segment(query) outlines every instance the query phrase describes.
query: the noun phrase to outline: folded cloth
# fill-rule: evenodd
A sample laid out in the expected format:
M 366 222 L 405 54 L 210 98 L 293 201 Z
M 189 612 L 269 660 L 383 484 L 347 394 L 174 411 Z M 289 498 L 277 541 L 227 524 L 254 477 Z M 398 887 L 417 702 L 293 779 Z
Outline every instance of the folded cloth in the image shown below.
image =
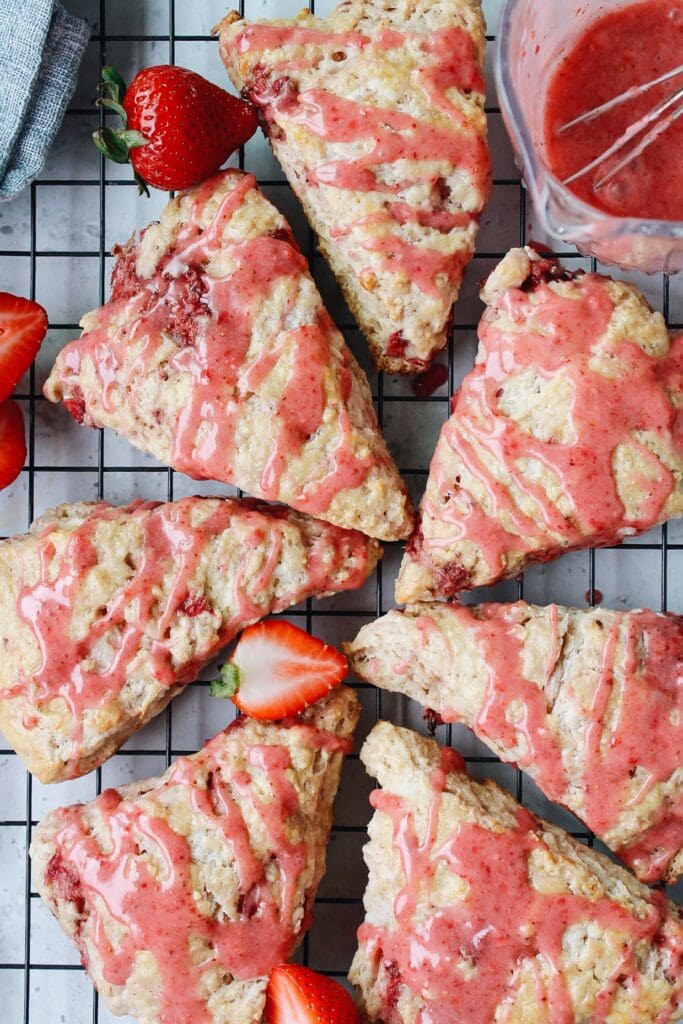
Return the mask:
M 11 199 L 40 173 L 49 149 L 60 125 L 67 105 L 75 89 L 79 66 L 91 31 L 85 22 L 68 14 L 57 0 L 0 0 L 0 200 Z

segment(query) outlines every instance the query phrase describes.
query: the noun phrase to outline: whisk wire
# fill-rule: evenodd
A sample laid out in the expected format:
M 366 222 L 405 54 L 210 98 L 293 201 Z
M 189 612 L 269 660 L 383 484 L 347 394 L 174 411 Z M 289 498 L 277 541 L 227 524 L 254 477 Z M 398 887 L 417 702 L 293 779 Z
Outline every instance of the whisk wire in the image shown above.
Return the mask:
M 663 117 L 667 110 L 683 99 L 683 87 L 655 106 L 649 113 L 627 128 L 620 138 L 590 162 L 562 181 L 567 185 L 591 172 L 619 152 L 651 124 L 657 122 L 629 152 L 601 178 L 594 184 L 596 188 L 610 180 L 629 163 L 640 155 L 682 115 L 683 107 L 678 108 L 666 118 Z
M 666 131 L 676 121 L 683 115 L 683 103 L 673 113 L 653 126 L 633 149 L 629 150 L 609 171 L 596 181 L 594 185 L 596 189 L 603 186 L 617 175 L 630 163 L 636 159 Z M 683 89 L 677 95 L 678 100 L 683 98 Z
M 560 127 L 558 131 L 561 134 L 583 123 L 590 121 L 624 103 L 641 95 L 655 87 L 673 78 L 683 74 L 683 64 L 678 66 L 647 82 L 630 88 L 613 98 L 587 111 Z
M 564 179 L 563 184 L 568 185 L 606 164 L 614 156 L 621 154 L 620 158 L 600 175 L 593 184 L 595 190 L 605 185 L 641 155 L 683 115 L 683 85 L 658 103 L 646 114 L 627 128 L 618 139 L 595 158 Z M 672 79 L 683 74 L 683 63 L 645 83 L 631 87 L 608 101 L 585 112 L 559 128 L 559 134 L 586 123 Z M 625 149 L 637 138 L 635 145 Z

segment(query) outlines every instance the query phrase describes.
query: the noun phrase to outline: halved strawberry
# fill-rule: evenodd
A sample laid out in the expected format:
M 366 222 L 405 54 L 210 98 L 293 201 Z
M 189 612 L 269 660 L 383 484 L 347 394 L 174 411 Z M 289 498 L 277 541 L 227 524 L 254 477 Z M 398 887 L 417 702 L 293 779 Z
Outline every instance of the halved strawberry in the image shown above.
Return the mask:
M 220 679 L 211 684 L 212 696 L 230 697 L 240 710 L 251 717 L 264 720 L 277 720 L 300 713 L 304 708 L 318 700 L 340 683 L 348 673 L 348 665 L 344 654 L 284 620 L 273 619 L 250 626 L 243 632 L 230 661 L 221 668 Z
M 0 489 L 7 487 L 17 478 L 26 459 L 26 449 L 23 416 L 19 406 L 13 399 L 0 404 Z
M 351 997 L 338 983 L 305 967 L 291 964 L 285 964 L 275 967 L 270 975 L 266 996 L 266 1024 L 360 1024 L 360 1015 Z
M 0 402 L 8 398 L 23 375 L 33 362 L 47 331 L 48 319 L 45 310 L 38 304 L 28 299 L 0 291 Z

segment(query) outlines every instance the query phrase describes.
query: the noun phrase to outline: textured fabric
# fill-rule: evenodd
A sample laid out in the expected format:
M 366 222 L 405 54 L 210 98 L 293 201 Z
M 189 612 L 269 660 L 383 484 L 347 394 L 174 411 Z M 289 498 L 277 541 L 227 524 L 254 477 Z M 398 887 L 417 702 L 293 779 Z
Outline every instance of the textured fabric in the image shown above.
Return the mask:
M 89 38 L 90 31 L 86 23 L 69 15 L 56 0 L 0 0 L 0 200 L 12 198 L 26 186 L 41 170 L 49 148 L 61 123 L 67 105 L 75 89 L 79 65 Z

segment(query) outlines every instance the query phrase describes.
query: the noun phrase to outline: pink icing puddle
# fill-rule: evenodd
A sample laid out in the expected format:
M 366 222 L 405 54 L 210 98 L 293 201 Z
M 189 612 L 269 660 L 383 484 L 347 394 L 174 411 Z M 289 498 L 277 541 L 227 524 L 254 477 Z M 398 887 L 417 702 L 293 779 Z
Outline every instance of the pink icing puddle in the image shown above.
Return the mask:
M 449 837 L 436 839 L 444 782 L 442 772 L 432 777 L 433 794 L 424 840 L 419 842 L 410 803 L 395 795 L 378 790 L 370 794 L 373 807 L 392 818 L 395 846 L 406 883 L 394 901 L 395 925 L 385 929 L 366 922 L 359 928 L 359 940 L 373 960 L 382 962 L 390 979 L 385 996 L 388 1005 L 387 1024 L 399 1024 L 401 1018 L 396 1009 L 400 981 L 423 999 L 425 1005 L 418 1019 L 429 1024 L 481 1024 L 491 1024 L 498 1007 L 514 998 L 523 966 L 528 965 L 535 975 L 538 994 L 553 1024 L 575 1024 L 574 1004 L 560 968 L 563 937 L 569 928 L 593 921 L 616 936 L 620 957 L 616 970 L 602 985 L 589 1018 L 595 1024 L 605 1024 L 618 987 L 629 992 L 636 1010 L 640 1001 L 636 946 L 643 941 L 652 943 L 664 954 L 671 979 L 678 978 L 683 967 L 683 925 L 668 915 L 664 894 L 651 892 L 646 914 L 640 919 L 605 897 L 593 900 L 567 893 L 541 894 L 530 884 L 529 863 L 532 852 L 546 850 L 534 818 L 520 807 L 515 828 L 496 833 L 475 824 L 460 824 Z M 470 885 L 463 899 L 440 908 L 428 916 L 414 912 L 427 893 L 439 864 Z M 670 1021 L 677 1004 L 676 993 L 657 1018 L 659 1024 Z
M 160 423 L 171 433 L 171 465 L 191 477 L 233 482 L 237 433 L 249 398 L 288 351 L 293 353 L 287 385 L 272 416 L 269 459 L 261 474 L 260 488 L 249 487 L 260 496 L 275 500 L 282 493 L 289 463 L 302 454 L 305 446 L 321 427 L 330 404 L 339 418 L 338 441 L 330 455 L 328 472 L 302 484 L 287 503 L 316 516 L 325 512 L 338 492 L 362 484 L 376 458 L 355 455 L 345 404 L 353 388 L 347 350 L 334 361 L 330 347 L 338 332 L 322 308 L 312 324 L 292 330 L 285 329 L 285 321 L 297 296 L 301 277 L 308 277 L 307 261 L 284 231 L 241 242 L 223 243 L 224 230 L 256 185 L 254 177 L 246 174 L 222 200 L 210 226 L 202 232 L 198 223 L 219 182 L 215 176 L 204 183 L 171 252 L 151 278 L 137 281 L 137 289 L 113 290 L 111 301 L 99 312 L 99 326 L 64 348 L 60 381 L 69 402 L 71 374 L 78 373 L 85 357 L 90 359 L 102 390 L 99 399 L 105 412 L 113 413 L 118 405 L 134 406 L 151 373 L 175 379 L 191 378 L 188 400 L 177 419 L 163 424 L 164 410 L 159 409 Z M 249 363 L 256 322 L 273 291 L 288 281 L 292 298 L 261 357 Z M 223 277 L 208 276 L 205 265 L 219 253 L 237 266 Z M 165 331 L 184 341 L 164 366 Z M 110 336 L 110 323 L 121 317 L 135 323 L 132 330 L 120 329 Z M 139 356 L 128 366 L 131 343 L 144 341 Z M 124 258 L 135 261 L 135 249 Z
M 582 709 L 588 719 L 584 748 L 583 797 L 582 818 L 596 834 L 603 835 L 616 825 L 625 809 L 643 801 L 654 785 L 668 780 L 683 762 L 683 618 L 645 611 L 620 615 L 605 638 L 601 671 L 591 707 Z M 520 732 L 526 744 L 526 754 L 518 759 L 550 798 L 572 806 L 567 790 L 568 782 L 555 729 L 548 717 L 547 693 L 524 675 L 522 639 L 517 627 L 525 620 L 525 604 L 491 604 L 478 607 L 479 619 L 469 609 L 453 605 L 447 607 L 463 628 L 473 634 L 489 673 L 486 701 L 473 727 L 480 738 L 501 742 L 510 749 L 517 746 Z M 638 844 L 620 852 L 630 865 L 651 855 L 650 882 L 660 878 L 683 843 L 683 801 L 663 802 L 659 818 Z M 556 606 L 550 606 L 548 613 L 554 635 L 544 683 L 549 681 L 560 654 Z M 638 767 L 646 777 L 635 798 L 628 799 L 628 785 Z M 613 693 L 619 692 L 619 716 L 607 726 L 605 719 Z M 513 724 L 505 715 L 513 701 L 523 708 Z M 625 646 L 624 661 L 614 668 L 618 640 Z M 438 708 L 445 721 L 458 719 L 453 709 Z M 441 636 L 442 632 L 432 619 L 427 619 Z M 421 637 L 424 629 L 419 618 L 417 622 Z M 638 650 L 645 664 L 638 666 Z
M 204 974 L 215 967 L 239 980 L 265 977 L 276 964 L 289 959 L 300 933 L 310 925 L 310 906 L 304 906 L 304 919 L 296 928 L 293 922 L 297 884 L 307 862 L 306 845 L 289 842 L 285 824 L 299 811 L 298 795 L 289 777 L 290 756 L 286 747 L 265 744 L 252 747 L 248 754 L 248 770 L 236 771 L 224 734 L 220 734 L 197 756 L 177 761 L 164 785 L 152 791 L 154 802 L 166 805 L 175 790 L 187 790 L 194 812 L 202 816 L 209 833 L 219 832 L 226 843 L 225 859 L 233 862 L 240 883 L 236 919 L 208 916 L 196 903 L 192 853 L 189 839 L 175 831 L 168 822 L 110 788 L 95 801 L 97 819 L 106 823 L 106 838 L 102 844 L 89 833 L 82 806 L 61 809 L 62 826 L 54 839 L 56 851 L 45 872 L 59 897 L 75 902 L 80 918 L 78 939 L 85 958 L 84 928 L 97 951 L 105 981 L 121 987 L 131 978 L 138 954 L 146 950 L 152 953 L 160 976 L 158 996 L 160 1024 L 208 1024 L 213 1018 L 207 1007 Z M 292 723 L 291 728 L 301 732 L 300 741 L 315 749 L 344 750 L 346 741 L 328 733 Z M 254 808 L 269 845 L 261 860 L 254 854 L 241 806 Z M 125 930 L 123 937 L 112 944 L 101 911 L 101 905 Z M 150 868 L 145 851 L 152 849 L 161 863 L 159 872 Z M 271 884 L 275 866 L 280 879 L 277 895 Z M 264 785 L 271 799 L 264 802 L 258 795 Z M 201 953 L 191 947 L 191 940 L 204 944 Z
M 314 186 L 327 185 L 358 192 L 388 193 L 381 216 L 373 215 L 373 222 L 386 227 L 385 233 L 358 240 L 362 248 L 379 254 L 378 266 L 390 271 L 403 273 L 425 293 L 436 294 L 445 281 L 460 280 L 467 257 L 464 253 L 443 254 L 427 246 L 415 244 L 390 231 L 392 227 L 413 221 L 441 232 L 465 228 L 480 215 L 481 209 L 466 213 L 445 210 L 440 172 L 424 170 L 422 179 L 432 184 L 432 199 L 425 208 L 414 208 L 404 202 L 392 202 L 391 197 L 415 183 L 415 176 L 389 184 L 379 179 L 380 170 L 404 160 L 445 161 L 467 173 L 479 195 L 487 195 L 490 175 L 490 161 L 486 144 L 475 129 L 468 126 L 461 111 L 448 98 L 449 89 L 484 92 L 484 84 L 471 37 L 462 28 L 448 27 L 423 38 L 412 33 L 383 28 L 371 34 L 318 32 L 310 29 L 249 25 L 236 39 L 238 53 L 273 51 L 291 44 L 312 46 L 309 56 L 289 62 L 286 58 L 265 68 L 260 63 L 253 66 L 248 86 L 249 97 L 265 111 L 266 120 L 306 126 L 313 134 L 331 144 L 356 144 L 360 139 L 369 143 L 361 155 L 345 156 L 318 165 L 308 173 L 308 183 Z M 341 97 L 321 88 L 299 93 L 286 71 L 313 68 L 321 46 L 341 58 L 347 50 L 391 50 L 405 47 L 416 41 L 424 53 L 424 65 L 414 74 L 433 107 L 448 117 L 448 123 L 425 123 L 401 111 L 383 109 Z M 332 235 L 350 234 L 356 226 L 368 223 L 365 217 L 332 230 Z
M 17 610 L 36 638 L 42 660 L 39 669 L 0 694 L 2 700 L 20 696 L 36 708 L 60 696 L 69 707 L 73 720 L 73 759 L 77 761 L 86 710 L 103 707 L 116 698 L 133 675 L 143 650 L 150 660 L 153 675 L 158 685 L 167 686 L 191 680 L 200 666 L 250 622 L 271 611 L 281 610 L 313 593 L 362 585 L 367 564 L 367 540 L 358 533 L 324 525 L 308 554 L 308 563 L 290 591 L 264 605 L 262 593 L 277 571 L 282 552 L 285 511 L 274 508 L 263 514 L 250 502 L 220 501 L 200 525 L 192 525 L 193 513 L 204 506 L 201 498 L 188 498 L 171 504 L 137 503 L 122 509 L 100 505 L 72 532 L 55 568 L 56 549 L 47 527 L 39 549 L 40 571 L 38 582 L 20 591 Z M 72 617 L 90 572 L 99 562 L 95 539 L 100 522 L 129 516 L 143 533 L 141 556 L 126 582 L 79 639 L 73 639 Z M 229 529 L 234 520 L 245 527 L 242 560 L 237 564 L 231 602 L 235 610 L 229 620 L 191 593 L 190 586 L 200 558 L 213 539 Z M 170 631 L 181 614 L 193 615 L 205 610 L 212 611 L 216 636 L 196 648 L 193 660 L 174 664 Z M 100 650 L 106 641 L 111 651 L 109 663 L 98 669 L 92 666 L 96 650 Z M 261 571 L 248 580 L 253 552 L 260 547 L 265 552 Z M 159 606 L 167 574 L 173 573 L 173 584 Z M 25 718 L 26 729 L 39 721 L 35 716 Z
M 424 516 L 453 524 L 453 535 L 444 542 L 422 538 L 421 549 L 428 557 L 429 547 L 471 540 L 481 549 L 493 579 L 504 571 L 506 554 L 513 551 L 525 556 L 540 549 L 546 559 L 566 548 L 619 543 L 624 525 L 640 533 L 658 522 L 674 484 L 672 473 L 633 435 L 641 430 L 658 436 L 666 448 L 682 442 L 675 429 L 676 412 L 665 393 L 683 364 L 683 344 L 676 344 L 665 361 L 648 356 L 633 342 L 602 343 L 603 362 L 617 362 L 618 374 L 608 377 L 590 366 L 597 340 L 603 338 L 614 310 L 604 280 L 594 275 L 582 277 L 578 298 L 563 298 L 541 281 L 531 295 L 519 288 L 507 291 L 500 303 L 500 312 L 514 323 L 515 330 L 496 327 L 490 314 L 485 315 L 478 331 L 487 359 L 472 370 L 453 399 L 453 415 L 443 429 L 441 444 L 447 444 L 486 489 L 489 513 L 463 491 L 457 496 L 470 502 L 466 513 L 447 503 L 436 508 L 431 502 L 424 502 Z M 571 383 L 572 397 L 569 418 L 576 440 L 568 444 L 536 439 L 499 411 L 498 399 L 507 380 L 531 367 L 544 380 L 553 380 L 559 373 Z M 615 449 L 624 443 L 640 454 L 649 466 L 648 476 L 633 481 L 644 489 L 637 514 L 628 515 L 618 494 L 611 467 Z M 559 483 L 561 494 L 572 510 L 566 518 L 547 494 L 524 474 L 519 461 L 533 459 L 548 468 Z M 517 508 L 508 490 L 490 470 L 480 452 L 484 452 L 508 473 L 513 485 L 534 502 L 536 511 L 532 518 Z M 457 489 L 456 484 L 444 476 L 437 451 L 431 470 L 442 498 Z

